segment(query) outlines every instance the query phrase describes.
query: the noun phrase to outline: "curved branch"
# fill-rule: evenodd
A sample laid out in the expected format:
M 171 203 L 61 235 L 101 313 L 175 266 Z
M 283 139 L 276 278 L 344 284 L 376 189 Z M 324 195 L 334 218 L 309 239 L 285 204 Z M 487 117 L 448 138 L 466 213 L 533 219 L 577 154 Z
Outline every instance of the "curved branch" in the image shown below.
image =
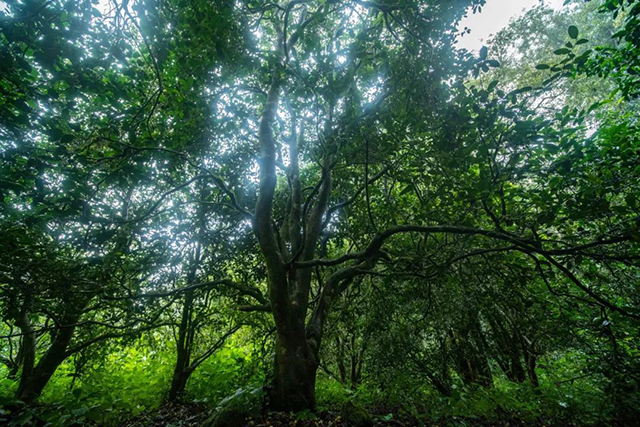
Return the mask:
M 597 294 L 587 286 L 582 283 L 572 272 L 549 255 L 543 254 L 545 258 L 568 278 L 579 288 L 586 293 L 603 306 L 628 317 L 636 319 L 640 319 L 640 315 L 636 315 L 625 310 L 617 306 L 606 300 Z
M 233 327 L 229 330 L 221 337 L 205 352 L 201 355 L 196 358 L 187 369 L 188 371 L 192 372 L 212 355 L 222 347 L 225 343 L 227 339 L 240 329 L 244 325 L 240 324 Z
M 253 297 L 257 301 L 262 304 L 267 304 L 268 302 L 266 298 L 258 289 L 248 286 L 240 284 L 228 279 L 222 279 L 220 280 L 202 282 L 169 291 L 149 293 L 119 297 L 103 297 L 104 299 L 111 300 L 143 299 L 146 298 L 159 298 L 177 295 L 186 292 L 202 288 L 208 288 L 220 285 L 223 285 L 238 290 L 241 294 Z
M 503 232 L 464 227 L 450 226 L 433 226 L 403 225 L 390 228 L 380 233 L 373 239 L 365 250 L 344 255 L 340 258 L 327 260 L 313 260 L 294 264 L 295 268 L 309 267 L 320 265 L 328 266 L 341 264 L 349 260 L 361 260 L 365 262 L 378 259 L 382 254 L 381 250 L 386 240 L 397 234 L 408 232 L 461 234 L 474 235 L 480 235 L 494 239 L 508 242 L 513 244 L 513 249 L 527 254 L 539 254 L 544 257 L 582 290 L 603 306 L 631 318 L 640 319 L 640 315 L 633 314 L 613 304 L 600 296 L 584 284 L 568 269 L 554 259 L 551 255 L 556 254 L 566 255 L 583 254 L 582 249 L 607 244 L 612 244 L 631 240 L 630 236 L 624 235 L 583 245 L 573 248 L 558 250 L 543 250 L 541 241 L 535 242 L 519 239 Z M 352 270 L 356 267 L 350 267 L 339 271 L 343 273 L 347 270 Z
M 593 242 L 572 248 L 551 250 L 546 250 L 540 245 L 546 241 L 534 241 L 518 238 L 510 234 L 494 230 L 487 230 L 469 227 L 444 225 L 440 226 L 400 225 L 381 232 L 373 239 L 365 250 L 347 254 L 335 259 L 318 259 L 298 262 L 293 265 L 297 268 L 317 266 L 331 266 L 340 264 L 349 260 L 362 259 L 369 257 L 379 252 L 386 240 L 395 235 L 408 232 L 431 233 L 443 233 L 463 235 L 479 235 L 513 244 L 518 250 L 545 255 L 585 255 L 582 249 L 622 242 L 630 241 L 631 237 L 627 235 L 618 236 L 610 239 Z
M 331 219 L 331 216 L 338 210 L 348 206 L 355 202 L 359 196 L 365 189 L 366 186 L 374 183 L 383 176 L 389 171 L 390 168 L 387 164 L 381 171 L 370 178 L 364 185 L 357 189 L 355 193 L 348 199 L 333 206 L 328 209 L 326 214 L 325 219 L 322 225 L 322 229 L 326 228 Z
M 94 344 L 108 339 L 123 338 L 129 336 L 134 335 L 138 333 L 147 331 L 165 326 L 170 326 L 174 323 L 166 322 L 139 328 L 122 333 L 110 333 L 101 335 L 67 350 L 65 353 L 65 358 L 70 356 Z

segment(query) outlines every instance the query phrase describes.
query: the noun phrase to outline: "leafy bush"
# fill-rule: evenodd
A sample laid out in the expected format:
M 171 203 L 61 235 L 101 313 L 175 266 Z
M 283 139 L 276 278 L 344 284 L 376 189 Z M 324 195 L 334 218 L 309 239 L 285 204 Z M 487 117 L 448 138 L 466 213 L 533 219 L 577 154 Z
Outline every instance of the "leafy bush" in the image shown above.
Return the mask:
M 316 384 L 316 402 L 319 410 L 326 410 L 332 408 L 339 408 L 347 401 L 348 401 L 353 393 L 347 389 L 338 381 L 328 378 L 319 378 Z
M 187 387 L 187 396 L 195 400 L 215 404 L 224 398 L 233 394 L 236 390 L 249 384 L 262 385 L 262 374 L 256 368 L 257 361 L 247 348 L 227 346 L 219 351 L 199 367 L 192 376 Z

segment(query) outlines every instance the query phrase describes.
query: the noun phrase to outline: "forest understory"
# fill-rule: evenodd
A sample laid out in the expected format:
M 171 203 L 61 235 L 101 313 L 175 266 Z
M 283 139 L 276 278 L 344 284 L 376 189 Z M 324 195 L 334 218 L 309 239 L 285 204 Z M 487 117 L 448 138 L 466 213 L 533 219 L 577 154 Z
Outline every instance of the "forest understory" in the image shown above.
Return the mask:
M 276 413 L 249 419 L 244 424 L 249 427 L 295 427 L 392 427 L 450 427 L 457 426 L 480 427 L 541 427 L 557 425 L 571 425 L 570 420 L 563 423 L 546 420 L 527 421 L 505 418 L 501 421 L 474 418 L 454 417 L 435 422 L 427 420 L 419 422 L 409 416 L 400 416 L 396 419 L 389 413 L 384 413 L 380 415 L 371 414 L 370 422 L 356 423 L 343 419 L 339 411 L 324 411 L 319 413 L 312 419 L 305 419 L 294 414 Z M 153 411 L 122 423 L 122 427 L 195 427 L 202 426 L 213 415 L 213 411 L 205 405 L 171 404 L 163 407 L 158 411 Z
M 407 415 L 394 415 L 388 412 L 384 412 L 378 415 L 372 412 L 366 420 L 354 421 L 344 418 L 339 411 L 327 411 L 315 413 L 312 417 L 307 414 L 270 413 L 254 417 L 250 417 L 239 423 L 230 423 L 229 426 L 268 427 L 421 427 L 541 427 L 582 425 L 573 423 L 572 419 L 551 419 L 525 420 L 510 417 L 506 414 L 496 414 L 496 417 L 484 418 L 463 416 L 444 418 L 437 421 L 426 419 L 417 421 L 414 417 Z M 215 410 L 205 404 L 170 403 L 153 410 L 149 410 L 127 420 L 120 421 L 118 425 L 122 427 L 198 427 L 209 425 L 207 421 L 215 415 Z M 631 422 L 608 422 L 600 425 L 615 427 L 634 426 Z M 84 421 L 74 425 L 99 427 L 105 425 L 98 421 Z M 44 426 L 48 423 L 43 419 L 34 418 L 29 425 L 38 426 Z

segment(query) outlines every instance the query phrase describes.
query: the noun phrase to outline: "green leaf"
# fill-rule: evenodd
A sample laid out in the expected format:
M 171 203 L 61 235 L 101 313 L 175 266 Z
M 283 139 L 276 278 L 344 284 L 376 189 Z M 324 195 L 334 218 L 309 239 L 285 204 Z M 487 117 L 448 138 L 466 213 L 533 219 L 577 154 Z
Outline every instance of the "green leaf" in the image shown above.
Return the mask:
M 603 104 L 599 101 L 594 103 L 590 106 L 589 107 L 587 111 L 587 114 L 592 112 L 598 108 Z
M 556 50 L 553 52 L 555 55 L 563 55 L 567 54 L 571 52 L 569 49 L 565 48 L 561 48 Z
M 532 88 L 534 87 L 528 86 L 514 90 L 507 94 L 507 96 L 519 95 L 520 94 L 528 92 L 534 89 Z
M 480 50 L 480 60 L 482 60 L 482 61 L 486 60 L 488 53 L 488 48 L 485 46 L 483 46 Z
M 550 69 L 550 65 L 546 64 L 537 64 L 535 68 L 539 70 L 545 70 Z
M 615 33 L 610 37 L 613 38 L 622 38 L 627 35 L 627 31 L 626 28 Z
M 571 38 L 576 39 L 578 38 L 579 32 L 578 28 L 576 26 L 572 25 L 568 28 L 568 33 Z

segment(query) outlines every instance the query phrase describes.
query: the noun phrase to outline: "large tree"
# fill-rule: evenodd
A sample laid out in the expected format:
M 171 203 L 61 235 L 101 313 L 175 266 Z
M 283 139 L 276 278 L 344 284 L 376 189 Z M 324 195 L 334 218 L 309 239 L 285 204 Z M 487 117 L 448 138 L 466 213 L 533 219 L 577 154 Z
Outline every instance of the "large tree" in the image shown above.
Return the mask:
M 606 192 L 590 200 L 562 197 L 563 192 L 573 192 L 580 181 L 581 161 L 593 171 L 594 164 L 574 150 L 584 133 L 578 126 L 568 127 L 569 120 L 578 125 L 585 115 L 571 110 L 553 120 L 544 120 L 518 100 L 518 95 L 532 89 L 494 94 L 462 85 L 462 77 L 474 67 L 481 72 L 496 64 L 483 48 L 479 59 L 452 55 L 452 26 L 468 5 L 453 1 L 437 5 L 404 3 L 390 5 L 365 2 L 323 5 L 292 2 L 281 10 L 273 5 L 263 12 L 272 14 L 262 34 L 271 35 L 273 58 L 266 73 L 270 80 L 258 130 L 260 175 L 254 227 L 267 267 L 270 305 L 277 327 L 275 377 L 270 404 L 276 409 L 297 410 L 313 407 L 315 378 L 325 322 L 334 299 L 360 275 L 375 274 L 375 265 L 395 258 L 383 248 L 389 239 L 402 234 L 457 235 L 478 251 L 516 251 L 533 261 L 532 270 L 541 262 L 553 267 L 602 307 L 636 318 L 637 314 L 610 302 L 564 264 L 562 258 L 576 255 L 594 260 L 630 259 L 633 237 L 632 215 L 619 215 L 615 225 L 604 226 L 610 217 L 594 204 L 606 203 Z M 330 259 L 314 259 L 324 231 L 335 256 Z M 282 202 L 278 185 L 279 176 L 287 181 Z M 344 247 L 344 238 L 352 238 L 357 251 Z M 561 179 L 568 169 L 576 174 L 576 181 Z M 312 286 L 317 286 L 315 305 L 309 305 Z M 312 284 L 312 269 L 317 266 L 322 271 Z M 395 190 L 393 180 L 406 183 L 402 191 Z M 305 180 L 301 171 L 316 177 L 314 181 Z M 622 253 L 603 252 L 610 245 Z M 335 217 L 337 211 L 348 212 L 348 216 Z M 554 151 L 541 151 L 539 147 L 553 147 Z M 314 33 L 312 41 L 304 34 Z
M 123 318 L 144 319 L 150 328 L 162 324 L 163 311 L 181 299 L 174 395 L 180 394 L 193 367 L 193 322 L 208 310 L 197 302 L 198 293 L 223 288 L 238 293 L 240 310 L 270 313 L 275 325 L 275 359 L 267 403 L 272 409 L 297 411 L 314 408 L 316 379 L 327 320 L 336 299 L 364 277 L 411 274 L 449 286 L 493 280 L 492 267 L 534 272 L 542 285 L 551 276 L 570 296 L 612 314 L 635 321 L 640 317 L 631 279 L 637 270 L 638 210 L 637 125 L 626 117 L 615 118 L 590 132 L 592 109 L 564 108 L 551 115 L 536 110 L 530 99 L 551 93 L 549 83 L 576 73 L 595 73 L 608 63 L 606 55 L 622 63 L 635 46 L 632 39 L 623 50 L 602 50 L 591 62 L 581 49 L 574 26 L 569 29 L 564 61 L 549 67 L 552 79 L 505 93 L 495 81 L 483 87 L 480 77 L 499 64 L 484 47 L 477 57 L 455 48 L 457 22 L 466 14 L 480 10 L 483 0 L 315 1 L 150 1 L 110 3 L 102 12 L 88 2 L 11 2 L 2 22 L 3 65 L 9 78 L 1 84 L 3 230 L 22 224 L 56 255 L 50 270 L 68 271 L 61 254 L 73 253 L 73 265 L 83 266 L 73 293 L 89 309 L 51 329 L 58 338 L 86 320 L 105 328 L 133 330 Z M 492 350 L 505 372 L 518 382 L 524 376 L 521 360 L 535 353 L 525 342 L 534 333 L 518 326 L 522 319 L 495 303 L 489 315 L 463 291 L 460 295 L 473 309 L 427 335 L 440 341 L 440 357 L 454 359 L 457 373 L 469 383 L 491 386 L 492 378 L 488 363 Z M 6 295 L 42 296 L 42 292 L 20 293 L 25 275 L 12 272 L 29 265 L 27 256 L 6 257 L 2 286 Z M 46 321 L 48 315 L 29 299 L 33 320 Z M 448 380 L 444 372 L 429 379 L 447 394 Z M 24 324 L 20 302 L 9 315 L 16 326 Z M 57 299 L 66 299 L 57 275 L 50 276 Z M 635 80 L 622 76 L 623 93 L 631 97 Z M 231 243 L 223 246 L 208 234 L 219 229 Z M 524 341 L 524 348 L 509 347 L 509 335 Z M 85 345 L 117 333 L 91 334 Z M 492 342 L 488 342 L 481 325 L 491 325 Z M 34 253 L 39 245 L 26 242 L 23 251 Z M 490 260 L 478 266 L 466 260 L 478 257 Z M 455 303 L 441 313 L 455 314 Z

